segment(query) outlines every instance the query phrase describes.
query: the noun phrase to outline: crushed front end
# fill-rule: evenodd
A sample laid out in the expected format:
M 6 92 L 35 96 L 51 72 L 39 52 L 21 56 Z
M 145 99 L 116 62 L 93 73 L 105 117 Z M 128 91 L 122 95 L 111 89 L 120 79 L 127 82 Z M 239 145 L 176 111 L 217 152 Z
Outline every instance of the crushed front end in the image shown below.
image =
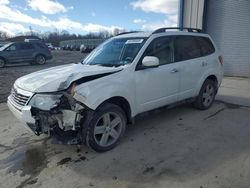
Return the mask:
M 13 87 L 11 94 L 8 98 L 8 105 L 10 109 L 17 118 L 23 121 L 32 132 L 39 136 L 41 134 L 47 134 L 56 138 L 62 143 L 71 144 L 79 144 L 83 142 L 82 135 L 82 129 L 81 125 L 83 124 L 84 117 L 87 107 L 75 100 L 72 95 L 71 90 L 67 91 L 48 93 L 41 93 L 33 94 L 20 89 Z

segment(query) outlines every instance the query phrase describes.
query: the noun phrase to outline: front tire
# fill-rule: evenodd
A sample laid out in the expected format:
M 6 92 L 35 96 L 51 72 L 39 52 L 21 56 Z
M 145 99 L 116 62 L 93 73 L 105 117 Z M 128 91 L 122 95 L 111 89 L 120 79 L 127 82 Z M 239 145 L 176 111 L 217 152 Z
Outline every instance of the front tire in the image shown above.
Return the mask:
M 42 55 L 37 55 L 35 59 L 36 64 L 41 65 L 45 64 L 46 62 L 46 58 Z
M 216 93 L 217 87 L 215 82 L 211 80 L 206 80 L 203 84 L 200 91 L 198 96 L 195 102 L 194 101 L 194 106 L 199 109 L 201 110 L 205 110 L 210 108 L 212 105 L 214 101 Z
M 118 106 L 114 104 L 108 103 L 106 103 L 99 107 L 94 114 L 93 117 L 88 126 L 88 130 L 86 138 L 86 141 L 87 145 L 97 152 L 104 152 L 113 149 L 119 143 L 125 132 L 126 128 L 126 123 L 127 123 L 125 114 L 123 110 Z
M 0 68 L 6 67 L 5 66 L 5 60 L 1 58 L 0 59 Z

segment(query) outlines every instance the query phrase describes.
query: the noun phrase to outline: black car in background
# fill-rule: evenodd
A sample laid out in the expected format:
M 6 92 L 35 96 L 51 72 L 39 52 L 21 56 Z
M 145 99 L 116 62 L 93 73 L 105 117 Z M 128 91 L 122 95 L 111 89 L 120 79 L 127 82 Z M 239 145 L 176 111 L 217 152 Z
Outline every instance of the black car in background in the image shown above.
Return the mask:
M 12 42 L 5 45 L 0 48 L 0 68 L 4 67 L 6 64 L 11 63 L 27 62 L 31 63 L 35 63 L 40 65 L 45 64 L 47 60 L 52 59 L 52 56 L 50 51 L 46 45 L 47 44 L 45 44 L 41 42 Z

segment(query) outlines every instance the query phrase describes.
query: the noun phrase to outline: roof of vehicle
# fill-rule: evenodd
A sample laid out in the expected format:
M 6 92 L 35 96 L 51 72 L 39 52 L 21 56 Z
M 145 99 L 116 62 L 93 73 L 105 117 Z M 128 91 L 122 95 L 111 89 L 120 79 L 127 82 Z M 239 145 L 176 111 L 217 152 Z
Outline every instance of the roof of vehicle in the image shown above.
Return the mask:
M 117 38 L 147 38 L 151 36 L 152 35 L 171 35 L 183 35 L 200 36 L 208 36 L 208 34 L 202 33 L 201 30 L 197 29 L 188 28 L 184 28 L 187 29 L 182 31 L 177 28 L 161 28 L 151 32 L 130 32 L 122 34 L 122 33 L 114 37 Z
M 139 37 L 143 38 L 147 38 L 153 33 L 151 32 L 132 32 L 134 33 L 122 34 L 115 36 L 115 38 L 134 38 L 135 37 L 136 38 L 138 37 L 141 38 Z

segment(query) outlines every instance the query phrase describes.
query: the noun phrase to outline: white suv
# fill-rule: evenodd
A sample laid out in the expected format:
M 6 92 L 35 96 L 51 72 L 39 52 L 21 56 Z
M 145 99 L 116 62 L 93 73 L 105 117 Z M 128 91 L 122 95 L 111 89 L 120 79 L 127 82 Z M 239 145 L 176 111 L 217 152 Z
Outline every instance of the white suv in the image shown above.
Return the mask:
M 11 94 L 8 98 L 8 106 L 15 115 L 25 123 L 26 127 L 37 135 L 43 133 L 55 136 L 65 143 L 75 144 L 84 143 L 99 152 L 110 150 L 118 144 L 124 134 L 127 124 L 132 123 L 135 116 L 140 113 L 164 106 L 182 101 L 191 100 L 197 108 L 204 110 L 209 108 L 212 104 L 223 77 L 223 60 L 209 35 L 201 33 L 194 29 L 189 29 L 181 31 L 172 31 L 168 28 L 162 28 L 150 33 L 140 32 L 122 34 L 112 38 L 103 43 L 91 53 L 80 63 L 60 66 L 33 73 L 17 79 L 13 87 Z

